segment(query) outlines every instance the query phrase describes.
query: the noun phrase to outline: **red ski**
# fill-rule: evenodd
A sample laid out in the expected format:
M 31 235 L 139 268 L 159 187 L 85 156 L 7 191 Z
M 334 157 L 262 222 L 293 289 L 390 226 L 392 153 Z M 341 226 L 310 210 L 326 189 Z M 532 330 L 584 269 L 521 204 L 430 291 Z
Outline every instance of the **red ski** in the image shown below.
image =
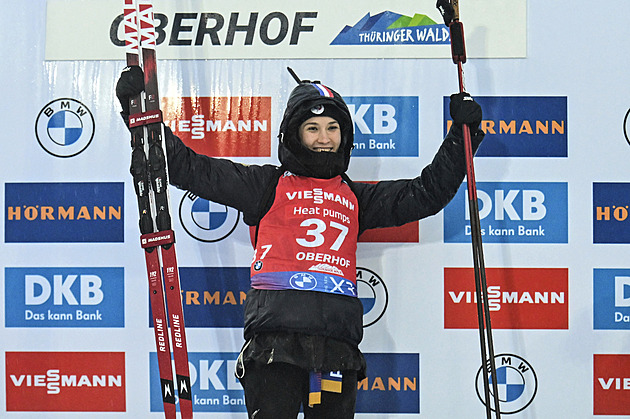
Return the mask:
M 176 400 L 173 382 L 171 347 L 175 366 L 178 398 L 182 418 L 193 418 L 191 388 L 183 311 L 175 247 L 174 233 L 171 228 L 171 221 L 168 192 L 167 166 L 162 119 L 159 103 L 155 53 L 156 39 L 151 0 L 124 0 L 124 22 L 127 66 L 138 65 L 143 68 L 145 80 L 145 91 L 130 100 L 130 122 L 132 154 L 131 169 L 138 204 L 141 245 L 145 253 L 151 306 L 165 417 L 176 419 Z M 170 341 L 167 331 L 170 324 Z

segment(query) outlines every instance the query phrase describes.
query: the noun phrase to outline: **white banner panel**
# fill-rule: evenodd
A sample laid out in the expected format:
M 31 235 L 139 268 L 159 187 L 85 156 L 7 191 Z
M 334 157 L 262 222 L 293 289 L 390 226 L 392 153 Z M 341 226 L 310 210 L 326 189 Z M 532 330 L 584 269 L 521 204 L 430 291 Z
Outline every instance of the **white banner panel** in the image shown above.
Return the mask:
M 403 0 L 386 3 L 373 0 L 341 3 L 335 0 L 312 2 L 281 0 L 262 2 L 247 0 L 216 2 L 207 0 L 171 1 L 156 1 L 154 11 L 158 29 L 158 56 L 162 59 L 220 59 L 341 58 L 450 58 L 449 32 L 433 0 Z M 117 60 L 122 54 L 122 9 L 118 0 L 97 1 L 89 0 L 50 0 L 48 4 L 46 31 L 46 60 Z M 526 0 L 479 0 L 462 4 L 460 14 L 465 26 L 468 53 L 470 57 L 501 58 L 526 56 Z

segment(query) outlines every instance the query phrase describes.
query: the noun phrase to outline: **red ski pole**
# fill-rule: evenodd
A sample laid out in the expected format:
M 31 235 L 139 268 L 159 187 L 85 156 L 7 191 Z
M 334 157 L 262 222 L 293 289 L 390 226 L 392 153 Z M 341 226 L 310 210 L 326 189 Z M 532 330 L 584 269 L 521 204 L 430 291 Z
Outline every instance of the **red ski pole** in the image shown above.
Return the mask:
M 485 270 L 476 183 L 475 178 L 471 137 L 469 125 L 463 124 L 462 128 L 464 140 L 471 233 L 477 304 L 478 326 L 479 330 L 482 365 L 484 370 L 489 366 L 489 377 L 487 371 L 483 373 L 486 414 L 487 418 L 491 419 L 490 386 L 490 378 L 492 382 L 492 394 L 496 418 L 500 419 L 500 408 L 491 324 Z M 451 52 L 453 61 L 457 66 L 458 71 L 459 93 L 465 92 L 463 72 L 463 65 L 466 61 L 466 54 L 463 25 L 459 20 L 459 0 L 438 0 L 437 5 L 450 31 Z

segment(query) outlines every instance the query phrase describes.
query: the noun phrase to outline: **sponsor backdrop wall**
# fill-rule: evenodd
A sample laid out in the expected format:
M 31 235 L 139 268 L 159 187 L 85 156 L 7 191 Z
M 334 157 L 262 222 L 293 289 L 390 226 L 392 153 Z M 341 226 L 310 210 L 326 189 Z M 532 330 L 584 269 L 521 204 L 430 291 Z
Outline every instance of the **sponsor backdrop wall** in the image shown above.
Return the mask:
M 469 0 L 461 3 L 469 60 L 464 66 L 467 88 L 483 106 L 486 138 L 475 159 L 501 404 L 505 417 L 526 418 L 620 417 L 630 415 L 630 241 L 627 119 L 630 93 L 626 78 L 628 26 L 614 24 L 612 17 L 629 15 L 629 3 L 615 0 L 602 9 L 589 2 Z M 161 417 L 154 339 L 150 323 L 145 266 L 139 242 L 136 204 L 129 171 L 129 135 L 118 114 L 120 107 L 112 91 L 124 63 L 121 26 L 122 0 L 0 1 L 1 52 L 2 148 L 0 160 L 3 231 L 0 247 L 1 417 L 24 418 L 71 417 Z M 154 1 L 159 28 L 158 69 L 162 106 L 169 126 L 196 151 L 252 164 L 277 162 L 276 136 L 284 105 L 294 82 L 285 67 L 290 66 L 303 78 L 320 80 L 344 94 L 352 111 L 357 145 L 348 174 L 358 181 L 415 177 L 431 159 L 449 126 L 448 96 L 458 90 L 456 70 L 450 59 L 448 35 L 432 0 L 376 2 L 232 1 Z M 484 417 L 470 239 L 464 185 L 452 202 L 438 215 L 403 227 L 365 233 L 358 248 L 357 288 L 365 308 L 363 349 L 368 361 L 368 378 L 358 386 L 357 418 L 449 418 Z M 242 343 L 242 310 L 252 250 L 240 213 L 173 188 L 171 194 L 188 337 L 194 409 L 199 417 L 245 418 L 242 390 L 232 371 Z

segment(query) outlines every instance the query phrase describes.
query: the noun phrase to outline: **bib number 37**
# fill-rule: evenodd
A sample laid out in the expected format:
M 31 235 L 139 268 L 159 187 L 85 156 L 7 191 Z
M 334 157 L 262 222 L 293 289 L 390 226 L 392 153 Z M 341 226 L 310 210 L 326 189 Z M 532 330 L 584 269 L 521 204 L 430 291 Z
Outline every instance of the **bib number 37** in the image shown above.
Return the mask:
M 327 225 L 323 220 L 315 218 L 311 218 L 303 221 L 300 225 L 302 227 L 306 227 L 305 237 L 301 238 L 296 238 L 296 242 L 303 247 L 318 247 L 324 244 L 326 240 L 323 233 L 327 230 L 328 227 L 339 230 L 339 233 L 330 247 L 331 250 L 338 251 L 342 245 L 348 232 L 348 227 L 339 223 L 332 221 Z

